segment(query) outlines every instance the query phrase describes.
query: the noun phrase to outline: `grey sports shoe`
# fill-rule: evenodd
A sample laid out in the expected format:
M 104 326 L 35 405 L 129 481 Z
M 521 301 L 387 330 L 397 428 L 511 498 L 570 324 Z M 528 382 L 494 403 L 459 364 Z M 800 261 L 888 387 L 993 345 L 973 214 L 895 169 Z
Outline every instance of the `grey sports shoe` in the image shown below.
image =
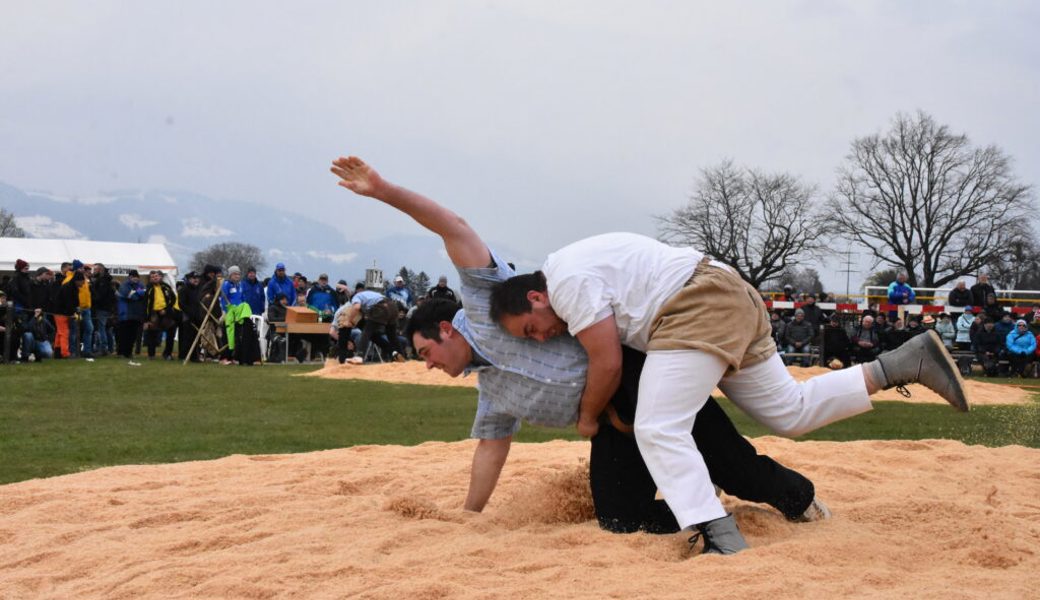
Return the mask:
M 688 540 L 692 547 L 702 536 L 704 539 L 703 554 L 734 554 L 749 547 L 739 530 L 732 514 L 727 514 L 726 516 L 704 523 L 696 525 L 698 531 Z
M 895 387 L 904 395 L 909 397 L 910 393 L 904 386 L 911 383 L 921 383 L 941 396 L 958 411 L 967 412 L 969 408 L 963 380 L 955 363 L 945 348 L 939 336 L 934 331 L 930 330 L 912 338 L 897 349 L 879 355 L 875 362 L 878 367 L 874 372 L 880 374 L 884 389 Z
M 831 512 L 825 504 L 817 498 L 814 497 L 811 503 L 803 513 L 803 514 L 790 520 L 794 522 L 812 522 L 826 520 L 832 517 Z

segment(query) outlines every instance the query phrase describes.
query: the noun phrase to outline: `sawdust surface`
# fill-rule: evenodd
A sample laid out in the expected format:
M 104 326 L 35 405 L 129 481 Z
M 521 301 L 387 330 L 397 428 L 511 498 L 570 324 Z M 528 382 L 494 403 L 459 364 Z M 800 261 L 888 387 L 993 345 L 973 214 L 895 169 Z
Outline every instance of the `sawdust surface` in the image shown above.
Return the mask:
M 346 364 L 340 365 L 331 359 L 322 369 L 303 375 L 333 379 L 356 379 L 409 384 L 476 387 L 477 375 L 453 378 L 436 369 L 427 369 L 422 361 L 412 361 L 397 363 L 354 365 Z M 976 380 L 966 380 L 967 391 L 972 405 L 1022 405 L 1031 403 L 1034 392 L 1014 386 L 1003 385 Z M 896 389 L 884 390 L 872 396 L 874 401 L 902 401 L 916 403 L 946 404 L 945 400 L 924 386 L 914 384 L 907 387 L 911 394 L 909 398 L 904 397 Z M 787 368 L 797 380 L 802 381 L 831 370 L 823 367 L 811 367 L 805 368 L 792 366 Z M 717 388 L 713 393 L 718 396 L 725 396 Z
M 1040 451 L 1017 446 L 988 448 L 947 441 L 798 442 L 770 437 L 755 439 L 756 446 L 811 477 L 835 516 L 824 523 L 790 524 L 770 508 L 723 497 L 753 548 L 733 557 L 691 556 L 685 535 L 609 534 L 594 525 L 587 481 L 588 442 L 515 443 L 493 501 L 482 515 L 461 511 L 474 442 L 426 443 L 415 447 L 367 446 L 295 455 L 233 456 L 217 460 L 152 466 L 125 466 L 0 486 L 0 595 L 3 599 L 288 598 L 436 599 L 727 598 L 786 600 L 809 598 L 1036 599 L 1040 576 Z

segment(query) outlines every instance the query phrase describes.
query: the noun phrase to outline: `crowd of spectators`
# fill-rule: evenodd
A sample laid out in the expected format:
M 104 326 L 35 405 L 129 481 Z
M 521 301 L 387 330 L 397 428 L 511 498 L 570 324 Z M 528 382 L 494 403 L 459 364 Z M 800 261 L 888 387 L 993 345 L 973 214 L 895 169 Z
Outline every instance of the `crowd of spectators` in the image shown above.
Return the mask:
M 325 272 L 312 281 L 299 272 L 289 275 L 284 263 L 278 263 L 270 276 L 261 279 L 254 268 L 227 267 L 207 266 L 174 282 L 159 270 L 143 276 L 132 269 L 122 281 L 116 281 L 102 263 L 87 265 L 77 259 L 62 264 L 57 273 L 43 266 L 33 270 L 25 260 L 16 261 L 16 274 L 0 288 L 0 344 L 10 336 L 8 362 L 38 362 L 52 358 L 94 360 L 95 356 L 119 355 L 136 367 L 140 358 L 173 360 L 175 347 L 179 360 L 251 364 L 236 353 L 239 337 L 253 332 L 254 314 L 259 317 L 268 361 L 322 359 L 326 356 L 357 363 L 367 360 L 403 360 L 414 356 L 409 341 L 400 335 L 415 308 L 429 298 L 458 299 L 444 276 L 421 296 L 399 275 L 383 289 L 369 290 L 360 281 L 352 287 L 342 278 L 333 285 Z M 966 373 L 974 362 L 988 375 L 1036 373 L 1040 354 L 1040 302 L 1018 320 L 997 299 L 996 292 L 983 273 L 970 289 L 962 280 L 948 294 L 945 304 L 957 311 L 899 317 L 898 310 L 880 311 L 875 304 L 860 314 L 824 313 L 815 294 L 799 294 L 788 284 L 781 299 L 797 303 L 798 309 L 770 312 L 773 339 L 788 364 L 846 366 L 855 362 L 868 362 L 931 329 L 937 333 Z M 294 306 L 314 312 L 316 321 L 329 324 L 328 334 L 283 335 L 287 311 Z M 918 297 L 902 273 L 887 289 L 888 303 L 896 307 L 915 303 Z M 8 322 L 8 305 L 14 310 Z
M 770 319 L 774 339 L 787 364 L 809 365 L 812 360 L 835 368 L 874 360 L 880 353 L 897 348 L 913 337 L 933 329 L 957 361 L 962 373 L 969 374 L 973 364 L 978 364 L 986 376 L 1038 376 L 1040 364 L 1040 303 L 1034 304 L 1028 313 L 1017 319 L 999 300 L 986 275 L 982 274 L 970 289 L 962 280 L 949 292 L 944 306 L 955 307 L 958 311 L 899 316 L 899 310 L 880 311 L 876 304 L 856 315 L 836 312 L 823 316 L 813 294 L 799 295 L 786 285 L 782 299 L 799 303 L 797 310 L 771 310 Z M 887 303 L 895 307 L 917 303 L 917 297 L 905 274 L 899 274 L 887 289 Z
M 360 281 L 352 287 L 342 278 L 334 286 L 323 272 L 313 282 L 300 272 L 288 276 L 284 263 L 278 263 L 270 276 L 261 280 L 254 268 L 227 267 L 208 265 L 201 272 L 191 271 L 174 283 L 163 271 L 151 271 L 144 276 L 132 269 L 118 282 L 101 262 L 89 265 L 76 259 L 62 264 L 57 273 L 46 267 L 33 268 L 24 260 L 17 260 L 14 275 L 0 285 L 0 348 L 10 348 L 4 362 L 42 362 L 48 359 L 79 359 L 91 361 L 104 356 L 121 356 L 130 366 L 140 366 L 139 358 L 174 360 L 175 347 L 179 360 L 250 364 L 253 360 L 243 360 L 239 340 L 255 331 L 254 323 L 258 321 L 266 334 L 260 341 L 267 349 L 268 360 L 283 361 L 291 356 L 301 361 L 333 355 L 341 361 L 402 360 L 412 354 L 407 341 L 399 335 L 412 311 L 428 298 L 455 297 L 444 276 L 422 296 L 415 294 L 400 275 L 383 290 L 368 290 Z M 292 306 L 315 312 L 315 321 L 329 324 L 329 334 L 291 336 L 293 347 L 288 347 L 282 326 Z

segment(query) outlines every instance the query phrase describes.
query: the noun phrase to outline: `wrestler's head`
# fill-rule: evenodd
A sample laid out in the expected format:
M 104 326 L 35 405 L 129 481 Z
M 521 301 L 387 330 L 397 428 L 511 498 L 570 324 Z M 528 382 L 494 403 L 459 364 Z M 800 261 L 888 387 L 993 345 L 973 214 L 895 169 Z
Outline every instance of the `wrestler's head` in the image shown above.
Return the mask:
M 556 314 L 550 303 L 544 274 L 540 270 L 533 273 L 515 276 L 497 285 L 492 292 L 491 303 L 491 317 L 513 336 L 532 339 L 543 343 L 550 338 L 567 333 L 567 324 Z
M 425 361 L 427 368 L 439 368 L 452 377 L 460 375 L 473 359 L 472 349 L 468 342 L 452 324 L 453 317 L 462 308 L 459 304 L 447 299 L 433 299 L 425 302 L 415 310 L 405 331 L 405 336 L 411 340 L 417 354 Z

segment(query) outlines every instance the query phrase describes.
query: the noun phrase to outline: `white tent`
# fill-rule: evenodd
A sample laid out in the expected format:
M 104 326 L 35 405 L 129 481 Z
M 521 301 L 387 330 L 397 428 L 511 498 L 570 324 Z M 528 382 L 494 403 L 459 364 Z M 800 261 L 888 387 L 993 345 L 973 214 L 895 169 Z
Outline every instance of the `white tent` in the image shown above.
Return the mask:
M 163 244 L 153 243 L 133 243 L 56 239 L 20 238 L 4 238 L 0 239 L 0 273 L 13 273 L 15 261 L 21 259 L 27 261 L 33 271 L 42 266 L 58 271 L 61 263 L 77 259 L 86 264 L 103 263 L 114 277 L 125 277 L 129 270 L 136 269 L 144 276 L 151 270 L 163 270 L 172 282 L 178 278 L 178 271 L 173 259 Z

